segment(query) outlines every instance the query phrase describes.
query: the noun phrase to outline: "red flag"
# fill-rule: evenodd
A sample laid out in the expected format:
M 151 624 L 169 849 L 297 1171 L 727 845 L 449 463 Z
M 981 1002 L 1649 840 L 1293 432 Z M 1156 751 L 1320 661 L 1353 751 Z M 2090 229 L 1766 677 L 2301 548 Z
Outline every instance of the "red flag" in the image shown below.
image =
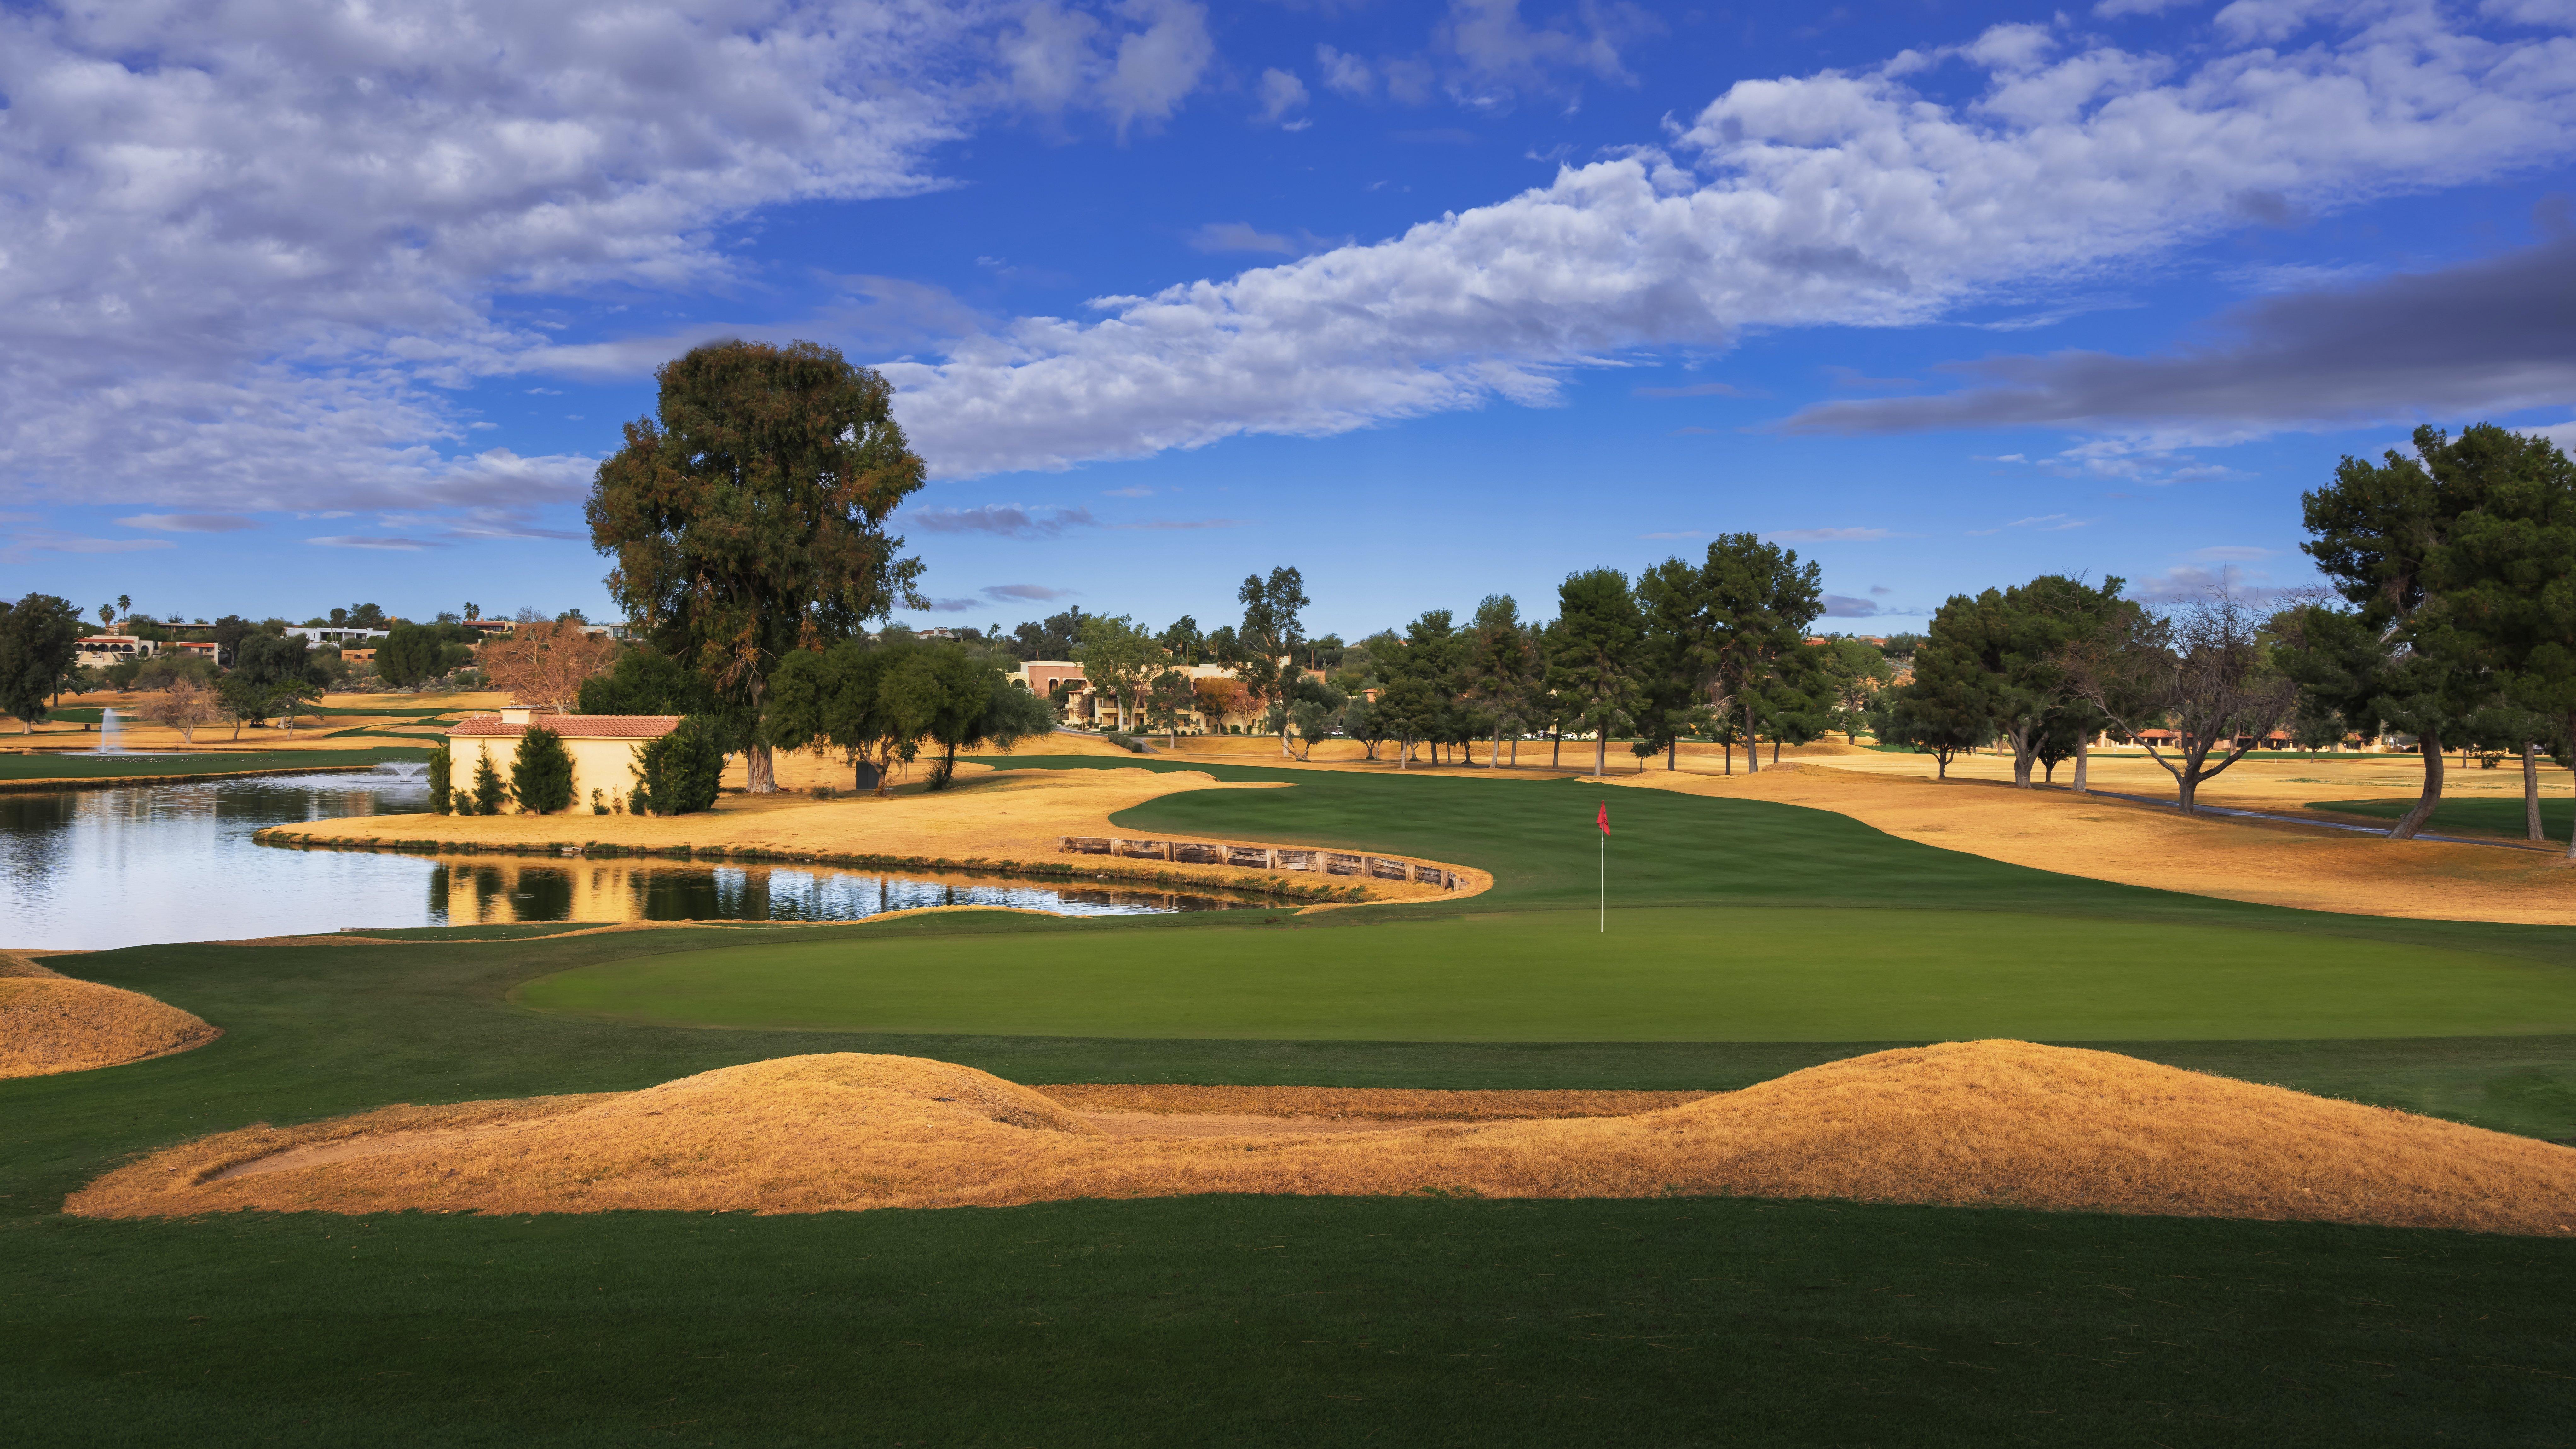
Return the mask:
M 1606 836 L 1610 834 L 1610 829 L 1605 800 L 1600 804 L 1597 817 L 1597 823 L 1602 834 Z

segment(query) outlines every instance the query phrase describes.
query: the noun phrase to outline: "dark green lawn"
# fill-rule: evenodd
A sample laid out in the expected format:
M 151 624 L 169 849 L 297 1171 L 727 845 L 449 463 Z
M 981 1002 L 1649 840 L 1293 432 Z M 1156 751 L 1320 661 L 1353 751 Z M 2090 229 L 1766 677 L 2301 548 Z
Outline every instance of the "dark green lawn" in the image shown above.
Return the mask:
M 2466 835 L 2493 834 L 2518 840 L 2528 838 L 2524 800 L 2518 795 L 2507 798 L 2447 798 L 2440 802 L 2425 829 L 2434 832 Z M 2417 803 L 2411 797 L 2310 802 L 2306 808 L 2395 822 Z M 2540 802 L 2544 832 L 2563 847 L 2576 814 L 2576 802 L 2561 796 L 2545 794 Z
M 1577 1203 L 1229 1198 L 778 1218 L 652 1214 L 526 1219 L 256 1215 L 167 1224 L 87 1223 L 58 1216 L 61 1195 L 132 1154 L 250 1121 L 293 1122 L 386 1104 L 635 1087 L 722 1065 L 821 1049 L 899 1051 L 965 1062 L 1023 1081 L 1174 1080 L 1418 1085 L 1731 1087 L 1909 1038 L 1957 1003 L 1887 1003 L 1905 982 L 1858 961 L 1800 994 L 1776 945 L 1803 920 L 1847 953 L 1910 953 L 1971 987 L 2013 1010 L 2091 1011 L 2114 1050 L 2552 1136 L 2576 1136 L 2576 1035 L 2548 1019 L 2576 962 L 2565 930 L 2331 917 L 2125 889 L 1918 847 L 1819 812 L 1630 791 L 1612 796 L 1622 936 L 1586 943 L 1597 794 L 1580 785 L 1295 773 L 1293 789 L 1175 796 L 1119 817 L 1123 827 L 1315 838 L 1492 867 L 1488 896 L 1401 909 L 1071 923 L 1013 915 L 925 917 L 864 926 L 567 935 L 552 926 L 405 932 L 409 945 L 137 947 L 58 964 L 183 1005 L 228 1030 L 209 1048 L 121 1069 L 0 1085 L 0 1438 L 33 1444 L 875 1444 L 2566 1444 L 2576 1416 L 2576 1243 L 2305 1226 L 1741 1201 Z M 1069 996 L 1016 1016 L 962 988 L 920 997 L 978 1035 L 698 1027 L 528 1010 L 511 993 L 724 954 L 895 962 L 919 976 L 1019 960 L 1095 981 L 1142 960 L 1169 996 L 1158 1019 L 1133 999 L 1073 1023 Z M 1527 1010 L 1551 963 L 1629 974 L 1626 994 L 1651 993 L 1696 910 L 1713 942 L 1772 934 L 1771 1021 L 1818 1023 L 1811 1040 L 1570 1040 L 1579 998 Z M 1536 1039 L 1414 1041 L 1292 1034 L 1301 981 L 1354 983 L 1438 954 L 1473 1010 Z M 1243 960 L 1285 984 L 1234 1021 L 1273 1037 L 1172 1035 Z M 2162 1039 L 2114 1042 L 2121 998 L 2159 1010 Z
M 133 778 L 147 780 L 154 777 L 295 769 L 366 767 L 391 760 L 416 761 L 427 759 L 427 745 L 411 746 L 384 746 L 329 750 L 226 751 L 152 755 L 82 755 L 47 753 L 0 756 L 0 780 Z

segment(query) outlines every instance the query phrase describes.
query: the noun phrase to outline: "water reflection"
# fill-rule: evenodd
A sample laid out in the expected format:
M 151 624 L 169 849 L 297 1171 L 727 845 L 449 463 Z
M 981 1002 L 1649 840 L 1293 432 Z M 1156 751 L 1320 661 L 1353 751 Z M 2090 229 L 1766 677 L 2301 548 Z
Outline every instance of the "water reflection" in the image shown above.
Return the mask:
M 439 859 L 429 885 L 428 912 L 453 924 L 568 921 L 703 920 L 846 921 L 894 911 L 940 906 L 1001 906 L 1089 915 L 1221 910 L 1260 902 L 1155 890 L 1042 884 L 1007 877 L 926 874 L 896 875 L 825 868 L 700 866 L 623 859 L 591 861 L 475 857 Z
M 930 905 L 1000 905 L 1093 915 L 1206 910 L 1265 904 L 1262 900 L 1031 882 L 1008 877 L 908 876 L 806 867 L 730 867 L 680 862 L 493 857 L 435 858 L 387 853 L 263 848 L 249 838 L 265 826 L 313 819 L 420 811 L 428 803 L 425 782 L 386 771 L 150 785 L 101 790 L 0 794 L 0 947 L 102 949 L 159 941 L 210 940 L 455 923 L 723 919 L 829 922 Z

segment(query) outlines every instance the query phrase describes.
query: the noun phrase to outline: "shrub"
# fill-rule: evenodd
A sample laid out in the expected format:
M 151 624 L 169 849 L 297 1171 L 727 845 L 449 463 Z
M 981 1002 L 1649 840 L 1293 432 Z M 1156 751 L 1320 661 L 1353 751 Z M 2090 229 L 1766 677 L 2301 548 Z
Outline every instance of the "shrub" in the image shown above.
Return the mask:
M 573 761 L 558 732 L 532 725 L 523 732 L 515 753 L 511 778 L 513 796 L 525 812 L 541 814 L 557 813 L 569 806 L 573 798 Z
M 706 810 L 717 798 L 725 756 L 713 721 L 702 715 L 690 715 L 671 733 L 636 747 L 633 771 L 636 781 L 628 807 L 635 814 L 673 815 Z
M 451 785 L 451 754 L 442 741 L 430 758 L 426 774 L 433 813 L 448 814 L 453 810 L 453 793 Z
M 594 788 L 590 793 L 590 803 L 593 814 L 599 816 L 609 815 L 611 811 L 602 789 Z
M 501 807 L 508 799 L 508 787 L 499 774 L 487 747 L 479 756 L 472 791 L 474 805 L 473 814 L 492 815 L 501 813 Z
M 1109 741 L 1118 747 L 1133 753 L 1142 753 L 1144 747 L 1138 739 L 1124 732 L 1112 731 L 1108 737 Z

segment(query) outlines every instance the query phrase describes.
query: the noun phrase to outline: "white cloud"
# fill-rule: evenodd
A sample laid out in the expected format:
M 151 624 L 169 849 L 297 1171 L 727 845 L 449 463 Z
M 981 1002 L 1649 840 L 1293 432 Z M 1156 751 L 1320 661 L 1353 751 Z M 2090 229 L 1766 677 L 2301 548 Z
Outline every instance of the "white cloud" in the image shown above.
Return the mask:
M 907 428 L 940 474 L 954 476 L 1190 448 L 1242 433 L 1327 434 L 1500 398 L 1532 405 L 1555 401 L 1563 372 L 1619 347 L 1723 344 L 1750 328 L 1923 323 L 1971 301 L 2016 295 L 2245 224 L 2249 194 L 2320 212 L 2386 194 L 2452 185 L 2563 156 L 2576 141 L 2576 44 L 2562 37 L 2493 41 L 2441 29 L 2439 12 L 2419 11 L 2412 25 L 2369 25 L 2295 51 L 2224 54 L 2160 80 L 2161 62 L 2111 65 L 2099 51 L 1990 77 L 1989 92 L 2046 85 L 2073 66 L 2081 114 L 1997 116 L 1937 103 L 1885 71 L 1739 83 L 1673 134 L 1671 150 L 1640 149 L 1575 169 L 1510 200 L 1420 224 L 1395 239 L 1145 295 L 1097 298 L 1095 321 L 1035 317 L 957 345 L 944 362 L 889 365 Z
M 1310 119 L 1295 116 L 1308 105 L 1310 96 L 1302 80 L 1291 73 L 1274 68 L 1264 70 L 1255 88 L 1260 107 L 1251 118 L 1257 123 L 1275 125 L 1287 131 L 1303 130 L 1312 124 Z
M 1015 504 L 989 504 L 973 508 L 919 507 L 901 516 L 902 523 L 936 533 L 988 533 L 1011 537 L 1055 537 L 1069 528 L 1096 526 L 1096 519 L 1085 509 L 1074 507 L 1031 507 Z
M 441 546 L 437 543 L 401 537 L 380 536 L 341 535 L 310 538 L 306 540 L 309 544 L 327 547 L 346 549 L 411 552 Z
M 1298 249 L 1297 244 L 1284 235 L 1263 232 L 1244 222 L 1205 223 L 1190 234 L 1186 240 L 1193 249 L 1206 253 L 1259 252 L 1294 254 Z
M 550 328 L 500 322 L 495 297 L 619 285 L 664 290 L 726 284 L 738 273 L 719 228 L 764 204 L 905 196 L 941 185 L 921 158 L 997 112 L 1098 113 L 1123 132 L 1168 118 L 1200 81 L 1214 55 L 1200 7 L 1177 0 L 1109 0 L 1095 12 L 1002 0 L 884 0 L 863 8 L 736 0 L 688 9 L 622 0 L 468 0 L 317 7 L 134 2 L 0 11 L 0 396 L 0 494 L 225 508 L 478 501 L 494 470 L 460 450 L 468 432 L 445 390 L 543 351 Z
M 1552 90 L 1560 73 L 1624 84 L 1635 84 L 1620 58 L 1620 46 L 1664 28 L 1652 15 L 1632 4 L 1591 4 L 1555 25 L 1533 26 L 1519 16 L 1520 0 L 1453 0 L 1435 38 L 1440 48 L 1455 58 L 1461 72 L 1450 88 L 1459 103 L 1486 110 L 1508 105 L 1515 89 Z
M 120 518 L 115 521 L 121 526 L 167 532 L 200 533 L 218 533 L 248 530 L 258 526 L 253 519 L 231 514 L 192 514 L 140 514 Z
M 1329 44 L 1318 44 L 1316 54 L 1324 84 L 1330 89 L 1355 98 L 1365 98 L 1374 92 L 1376 82 L 1375 74 L 1367 62 L 1359 56 L 1339 51 Z
M 1874 541 L 1895 536 L 1891 530 L 1880 528 L 1854 527 L 1829 527 L 1770 531 L 1763 534 L 1764 539 L 1783 542 L 1804 543 Z

